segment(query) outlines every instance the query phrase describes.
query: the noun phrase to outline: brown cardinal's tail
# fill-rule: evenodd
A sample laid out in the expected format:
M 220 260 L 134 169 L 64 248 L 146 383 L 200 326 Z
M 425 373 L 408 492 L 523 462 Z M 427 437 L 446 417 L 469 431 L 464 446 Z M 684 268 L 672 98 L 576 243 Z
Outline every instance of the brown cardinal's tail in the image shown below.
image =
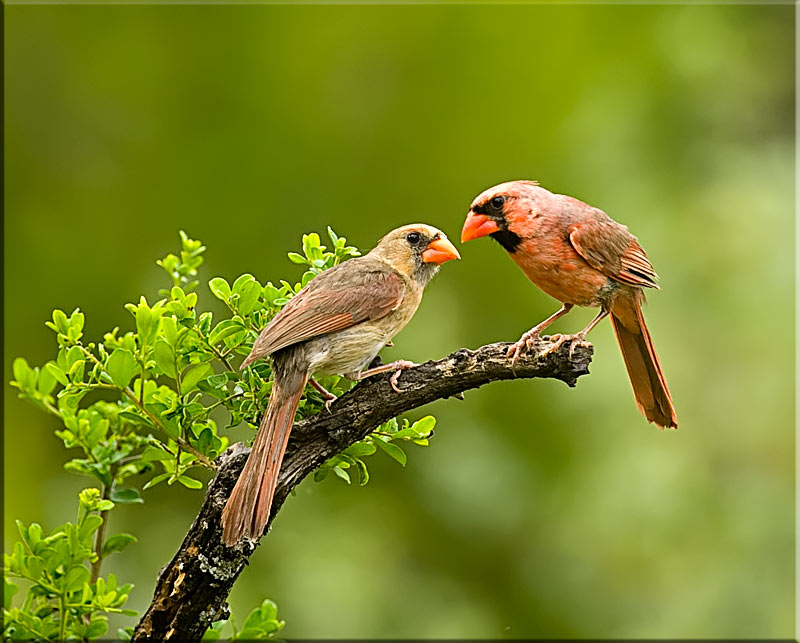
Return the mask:
M 632 298 L 618 298 L 611 307 L 611 319 L 631 382 L 637 406 L 647 420 L 661 427 L 677 427 L 677 419 L 671 396 L 649 332 L 645 323 L 641 308 L 642 293 L 635 292 Z
M 307 375 L 291 377 L 292 383 L 275 381 L 270 399 L 248 458 L 222 513 L 223 541 L 227 546 L 234 546 L 245 534 L 256 540 L 262 535 L 268 520 L 280 468 L 293 423 L 295 413 L 307 381 Z

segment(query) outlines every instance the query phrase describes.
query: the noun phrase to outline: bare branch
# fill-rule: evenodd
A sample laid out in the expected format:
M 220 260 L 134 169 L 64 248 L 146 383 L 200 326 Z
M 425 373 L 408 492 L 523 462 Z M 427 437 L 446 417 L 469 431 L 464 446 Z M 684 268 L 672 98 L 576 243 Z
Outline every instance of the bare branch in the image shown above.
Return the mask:
M 272 509 L 273 518 L 289 493 L 309 474 L 331 457 L 367 435 L 385 421 L 436 400 L 451 397 L 493 381 L 520 378 L 556 378 L 574 387 L 579 376 L 587 374 L 593 347 L 575 340 L 565 342 L 549 353 L 553 343 L 542 339 L 536 354 L 520 356 L 514 372 L 505 356 L 509 343 L 490 344 L 475 350 L 462 349 L 438 361 L 430 361 L 403 373 L 399 381 L 402 395 L 392 391 L 387 374 L 366 379 L 334 403 L 329 414 L 324 412 L 295 424 L 282 467 Z M 213 621 L 228 617 L 227 596 L 258 543 L 245 541 L 233 548 L 226 547 L 221 540 L 221 512 L 250 450 L 242 444 L 235 444 L 218 459 L 219 468 L 209 487 L 204 504 L 175 556 L 159 575 L 152 603 L 135 629 L 133 641 L 198 641 Z

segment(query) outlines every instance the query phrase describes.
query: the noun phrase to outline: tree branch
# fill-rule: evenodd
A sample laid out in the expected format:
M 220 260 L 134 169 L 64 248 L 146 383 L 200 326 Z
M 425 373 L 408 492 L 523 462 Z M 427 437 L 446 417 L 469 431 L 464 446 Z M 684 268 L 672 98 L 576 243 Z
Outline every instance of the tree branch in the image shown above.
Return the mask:
M 489 344 L 476 350 L 462 349 L 437 361 L 430 361 L 404 372 L 399 380 L 402 395 L 390 389 L 389 374 L 366 379 L 332 404 L 331 413 L 323 412 L 295 424 L 283 463 L 273 503 L 270 523 L 289 493 L 308 475 L 334 455 L 366 436 L 385 421 L 439 399 L 451 397 L 493 381 L 520 378 L 556 378 L 573 387 L 580 375 L 587 374 L 593 349 L 591 344 L 568 340 L 549 353 L 545 352 L 555 344 L 541 339 L 537 352 L 520 356 L 514 372 L 505 354 L 509 345 L 504 343 Z M 135 629 L 132 641 L 197 641 L 214 621 L 228 617 L 227 596 L 258 543 L 247 540 L 232 548 L 222 545 L 220 514 L 249 453 L 248 448 L 238 442 L 219 457 L 219 470 L 209 486 L 204 504 L 175 556 L 159 575 L 152 603 Z

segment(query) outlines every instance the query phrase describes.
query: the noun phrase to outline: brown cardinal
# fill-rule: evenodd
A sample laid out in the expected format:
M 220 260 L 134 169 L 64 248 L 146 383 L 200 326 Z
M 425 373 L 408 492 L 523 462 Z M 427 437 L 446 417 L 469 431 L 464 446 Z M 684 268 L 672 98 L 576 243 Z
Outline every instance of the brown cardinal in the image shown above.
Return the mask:
M 354 381 L 383 372 L 395 371 L 390 381 L 396 391 L 399 372 L 415 365 L 403 360 L 363 371 L 378 353 L 409 321 L 417 310 L 425 287 L 444 262 L 461 257 L 442 231 L 424 224 L 412 224 L 394 230 L 383 237 L 374 249 L 364 256 L 347 261 L 320 274 L 290 300 L 261 332 L 242 368 L 266 356 L 272 356 L 274 380 L 271 396 L 247 461 L 223 511 L 223 541 L 231 547 L 245 535 L 255 539 L 261 536 L 267 523 L 279 472 L 296 411 L 305 387 L 309 381 L 331 402 L 336 398 L 314 381 L 312 374 L 341 374 Z
M 525 333 L 508 351 L 514 362 L 522 351 L 533 348 L 541 332 L 576 305 L 600 307 L 600 312 L 588 326 L 574 337 L 582 339 L 600 320 L 609 315 L 621 349 L 638 408 L 647 419 L 660 427 L 677 427 L 677 418 L 667 383 L 642 314 L 641 306 L 645 299 L 643 288 L 657 288 L 657 275 L 637 240 L 627 229 L 600 210 L 569 196 L 554 194 L 532 181 L 512 181 L 495 186 L 481 193 L 472 203 L 461 234 L 462 242 L 489 235 L 499 242 L 533 283 L 563 304 L 558 311 Z

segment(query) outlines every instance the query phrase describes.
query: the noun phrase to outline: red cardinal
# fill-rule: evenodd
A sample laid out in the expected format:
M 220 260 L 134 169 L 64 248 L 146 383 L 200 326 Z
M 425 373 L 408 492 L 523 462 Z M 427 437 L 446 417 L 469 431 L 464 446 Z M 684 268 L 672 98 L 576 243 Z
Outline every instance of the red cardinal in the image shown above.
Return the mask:
M 632 386 L 637 406 L 647 420 L 661 427 L 677 427 L 677 418 L 667 383 L 642 314 L 641 306 L 645 299 L 643 288 L 657 288 L 657 275 L 637 240 L 627 229 L 600 210 L 569 196 L 554 194 L 532 181 L 512 181 L 495 186 L 481 193 L 472 203 L 461 234 L 462 242 L 489 235 L 499 242 L 533 283 L 563 304 L 557 312 L 525 333 L 508 351 L 514 362 L 522 351 L 533 348 L 541 332 L 576 305 L 600 307 L 600 312 L 588 326 L 574 337 L 581 339 L 603 318 L 610 315 Z
M 395 390 L 400 371 L 416 365 L 405 360 L 363 371 L 386 344 L 405 326 L 415 313 L 426 285 L 444 262 L 459 258 L 458 252 L 441 231 L 423 224 L 412 224 L 389 232 L 368 255 L 347 261 L 320 274 L 290 300 L 261 332 L 242 368 L 266 356 L 272 356 L 274 380 L 271 396 L 247 461 L 223 511 L 223 541 L 231 547 L 244 535 L 259 539 L 267 523 L 280 468 L 298 404 L 309 380 L 328 399 L 328 405 L 336 398 L 311 378 L 312 374 L 344 374 L 348 379 L 357 380 L 384 372 L 395 371 L 390 381 Z

